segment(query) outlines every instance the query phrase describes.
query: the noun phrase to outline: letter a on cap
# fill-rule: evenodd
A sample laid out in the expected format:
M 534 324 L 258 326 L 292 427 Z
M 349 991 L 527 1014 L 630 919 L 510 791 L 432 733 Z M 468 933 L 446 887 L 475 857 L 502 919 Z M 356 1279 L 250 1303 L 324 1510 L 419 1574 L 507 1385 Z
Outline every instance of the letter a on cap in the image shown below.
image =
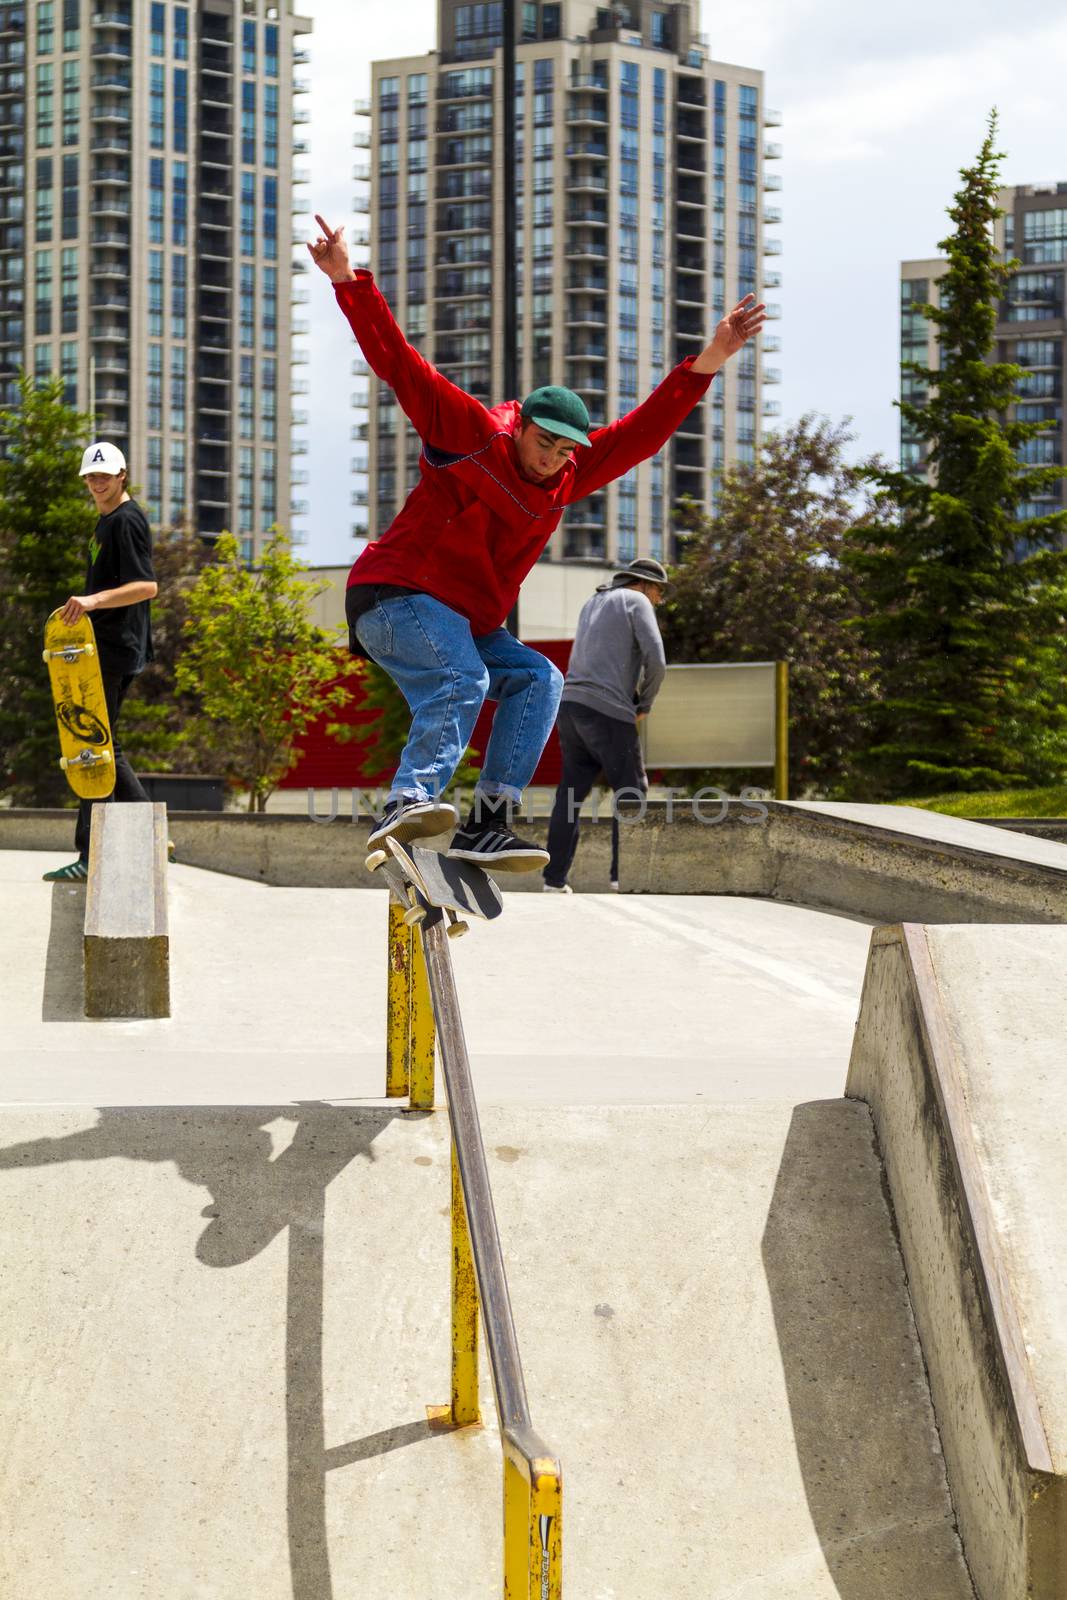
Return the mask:
M 98 446 L 92 457 L 92 462 L 95 463 L 104 461 L 104 455 L 102 450 Z

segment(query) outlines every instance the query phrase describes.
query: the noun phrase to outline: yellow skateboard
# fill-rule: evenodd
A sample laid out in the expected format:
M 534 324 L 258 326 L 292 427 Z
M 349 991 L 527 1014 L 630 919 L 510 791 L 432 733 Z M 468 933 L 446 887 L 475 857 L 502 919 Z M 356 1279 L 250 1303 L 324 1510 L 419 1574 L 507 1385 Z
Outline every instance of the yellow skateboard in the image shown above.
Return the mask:
M 83 799 L 101 799 L 112 793 L 115 781 L 114 753 L 101 672 L 92 625 L 87 614 L 73 624 L 63 623 L 58 609 L 51 614 L 45 626 L 43 659 L 48 665 L 62 753 L 60 764 L 73 791 Z

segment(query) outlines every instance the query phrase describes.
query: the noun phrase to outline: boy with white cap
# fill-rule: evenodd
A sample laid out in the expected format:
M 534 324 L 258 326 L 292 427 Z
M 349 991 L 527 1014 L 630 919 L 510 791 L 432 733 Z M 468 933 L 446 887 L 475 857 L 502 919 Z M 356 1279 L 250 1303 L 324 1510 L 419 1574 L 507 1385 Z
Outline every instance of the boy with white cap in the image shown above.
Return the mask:
M 133 679 L 153 657 L 150 605 L 158 590 L 153 567 L 151 534 L 145 513 L 127 491 L 127 465 L 122 451 L 111 442 L 97 441 L 85 449 L 80 470 L 99 517 L 88 554 L 85 594 L 68 597 L 62 608 L 63 621 L 73 622 L 90 613 L 98 652 L 115 754 L 115 787 L 109 799 L 120 801 L 148 801 L 147 795 L 118 743 L 117 724 L 120 708 Z M 77 860 L 43 875 L 47 881 L 83 881 L 87 876 L 92 801 L 81 800 L 75 834 Z

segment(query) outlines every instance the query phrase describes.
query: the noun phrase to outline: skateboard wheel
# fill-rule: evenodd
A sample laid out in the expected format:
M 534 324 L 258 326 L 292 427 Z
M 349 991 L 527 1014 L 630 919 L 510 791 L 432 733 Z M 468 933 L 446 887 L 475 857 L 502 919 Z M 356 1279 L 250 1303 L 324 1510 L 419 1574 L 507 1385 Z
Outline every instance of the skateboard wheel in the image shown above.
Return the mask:
M 365 864 L 367 870 L 372 872 L 376 870 L 384 864 L 388 858 L 388 853 L 383 850 L 375 850 L 366 857 Z
M 421 906 L 413 906 L 404 914 L 403 921 L 409 927 L 413 927 L 419 924 L 425 919 L 426 913 L 425 909 Z
M 469 932 L 469 923 L 458 919 L 451 922 L 447 930 L 447 936 L 450 938 L 458 938 Z
M 105 764 L 110 763 L 112 758 L 110 752 L 103 752 L 99 759 Z
M 95 653 L 95 644 L 88 643 L 83 647 L 85 655 L 88 657 L 92 657 Z
M 68 767 L 68 761 L 65 756 L 60 758 L 59 765 L 60 763 L 61 770 L 66 771 Z
M 52 652 L 46 648 L 42 653 L 42 658 L 45 663 L 48 663 L 50 661 Z

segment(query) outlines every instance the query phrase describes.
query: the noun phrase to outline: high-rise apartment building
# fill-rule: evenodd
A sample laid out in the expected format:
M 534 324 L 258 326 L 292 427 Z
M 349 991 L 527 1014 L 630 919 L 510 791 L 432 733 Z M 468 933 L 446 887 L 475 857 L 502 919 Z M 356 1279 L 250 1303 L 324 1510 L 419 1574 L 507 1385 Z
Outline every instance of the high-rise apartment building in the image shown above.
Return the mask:
M 697 0 L 634 0 L 601 7 L 589 0 L 517 5 L 516 84 L 519 393 L 556 382 L 580 392 L 598 426 L 633 408 L 680 359 L 700 352 L 723 312 L 744 295 L 778 287 L 779 276 L 763 266 L 782 246 L 764 230 L 781 216 L 763 197 L 782 183 L 767 167 L 781 152 L 762 133 L 781 119 L 764 106 L 761 72 L 713 62 L 697 29 Z M 370 185 L 355 200 L 370 213 L 370 264 L 406 335 L 454 382 L 490 404 L 504 398 L 502 5 L 438 2 L 438 49 L 425 57 L 376 62 L 371 81 L 370 130 L 357 129 L 356 143 L 369 149 L 369 161 L 355 170 Z M 684 494 L 713 507 L 721 470 L 728 462 L 753 460 L 766 419 L 780 409 L 766 391 L 781 375 L 761 362 L 779 344 L 772 332 L 732 362 L 665 451 L 567 513 L 547 552 L 552 558 L 602 560 L 671 555 L 670 508 Z M 365 479 L 354 491 L 354 531 L 383 532 L 417 475 L 420 446 L 386 387 L 367 380 L 358 360 L 354 435 L 368 446 L 351 464 Z
M 997 199 L 1005 214 L 996 224 L 995 241 L 1002 258 L 1019 262 L 1010 277 L 996 326 L 995 360 L 1017 364 L 1024 369 L 1013 414 L 1015 420 L 1056 424 L 1022 446 L 1024 461 L 1031 465 L 1062 465 L 1067 447 L 1063 408 L 1067 335 L 1064 292 L 1067 267 L 1067 183 L 1005 187 Z M 939 362 L 935 325 L 916 308 L 924 303 L 939 305 L 939 284 L 948 268 L 945 259 L 934 259 L 901 262 L 901 358 L 936 370 Z M 1067 486 L 1061 481 L 1045 495 L 1021 506 L 1019 516 L 1038 517 L 1060 510 L 1067 504 Z M 901 462 L 906 469 L 922 474 L 926 469 L 921 443 L 901 418 Z M 926 387 L 914 374 L 901 373 L 901 397 L 922 403 Z
M 122 445 L 152 521 L 165 525 L 185 522 L 207 536 L 232 529 L 249 560 L 272 523 L 290 524 L 292 377 L 292 235 L 294 125 L 308 120 L 294 105 L 299 36 L 311 27 L 286 4 L 236 0 L 4 0 L 0 5 L 0 397 L 10 402 L 20 366 L 38 376 L 61 373 L 69 402 L 95 414 L 98 433 Z

